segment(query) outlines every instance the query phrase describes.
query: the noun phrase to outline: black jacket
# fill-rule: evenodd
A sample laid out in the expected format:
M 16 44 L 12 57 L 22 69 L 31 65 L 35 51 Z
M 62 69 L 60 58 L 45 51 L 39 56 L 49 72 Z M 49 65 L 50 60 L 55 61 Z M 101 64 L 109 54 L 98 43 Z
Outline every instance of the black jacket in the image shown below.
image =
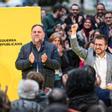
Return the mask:
M 23 46 L 22 47 L 20 51 L 16 61 L 15 64 L 15 65 L 18 70 L 22 70 L 22 77 L 25 79 L 27 75 L 28 72 L 33 71 L 37 71 L 37 65 L 38 67 L 39 73 L 40 71 L 45 78 L 45 84 L 47 84 L 46 86 L 50 87 L 53 86 L 54 75 L 54 71 L 55 69 L 59 69 L 60 67 L 60 60 L 57 49 L 54 45 L 46 41 L 42 44 L 40 51 L 37 51 L 36 46 L 35 48 L 35 44 L 34 46 L 32 42 L 30 42 L 28 43 Z M 32 65 L 29 60 L 29 56 L 32 51 L 35 57 L 35 61 Z M 41 62 L 41 55 L 43 54 L 46 53 L 48 57 L 48 60 L 44 63 Z M 53 83 L 51 84 L 50 85 L 50 80 Z M 46 80 L 49 79 L 49 81 Z

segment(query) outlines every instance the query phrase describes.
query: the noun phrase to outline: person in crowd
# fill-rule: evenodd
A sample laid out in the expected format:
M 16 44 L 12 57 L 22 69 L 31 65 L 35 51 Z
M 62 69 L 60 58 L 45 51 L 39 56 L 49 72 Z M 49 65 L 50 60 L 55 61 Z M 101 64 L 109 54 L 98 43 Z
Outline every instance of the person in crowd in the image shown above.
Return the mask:
M 11 112 L 42 112 L 43 110 L 43 109 L 40 105 L 40 104 L 35 101 L 36 99 L 36 97 L 39 93 L 39 86 L 37 82 L 33 80 L 27 79 L 25 80 L 21 80 L 19 84 L 18 91 L 19 99 L 15 100 L 11 103 Z
M 91 36 L 91 40 L 92 39 L 86 46 L 86 48 L 94 48 L 94 41 L 97 36 L 101 34 L 102 33 L 98 30 L 100 29 L 95 29 Z
M 112 37 L 112 12 L 111 11 L 107 11 L 106 13 L 105 11 L 104 20 L 100 25 L 99 23 L 99 29 L 101 33 L 105 35 L 108 39 Z
M 8 87 L 6 87 L 5 91 L 2 91 L 0 87 L 0 112 L 10 112 L 11 107 L 11 103 L 7 95 L 7 93 Z
M 67 95 L 65 90 L 61 88 L 54 88 L 50 93 L 48 96 L 49 105 L 50 104 L 56 104 L 54 103 L 63 104 L 67 104 Z
M 57 46 L 58 50 L 61 60 L 61 67 L 62 73 L 65 73 L 69 70 L 74 68 L 75 66 L 75 68 L 78 67 L 79 67 L 79 61 L 80 59 L 79 58 L 70 48 L 66 49 L 63 47 L 63 42 L 61 36 L 59 32 L 55 32 L 57 33 L 54 33 L 50 36 L 49 41 L 53 43 Z
M 66 90 L 69 100 L 68 105 L 69 103 L 69 108 L 75 109 L 80 111 L 82 112 L 86 112 L 87 108 L 95 104 L 98 104 L 99 102 L 99 100 L 96 94 L 95 89 L 96 73 L 93 67 L 92 67 L 88 65 L 87 65 L 82 68 L 77 68 L 72 70 L 68 72 L 68 78 L 66 84 Z
M 107 11 L 105 14 L 104 18 L 104 22 L 101 24 L 100 24 L 99 28 L 102 34 L 104 34 L 108 39 L 108 48 L 111 53 L 112 53 L 112 12 L 111 11 Z
M 68 7 L 66 5 L 62 5 L 62 12 L 63 16 L 61 18 L 62 22 L 66 21 L 65 20 L 68 16 L 69 10 L 68 12 Z
M 70 8 L 70 13 L 66 19 L 65 20 L 66 26 L 67 24 L 66 31 L 68 31 L 72 24 L 77 23 L 79 25 L 79 29 L 77 30 L 81 30 L 83 25 L 84 18 L 82 14 L 80 13 L 80 9 L 79 5 L 74 3 L 74 5 L 73 3 L 71 7 Z
M 32 41 L 22 46 L 22 47 L 16 60 L 15 65 L 18 70 L 22 70 L 22 77 L 24 80 L 27 76 L 27 73 L 31 71 L 34 71 L 42 73 L 43 77 L 44 75 L 45 82 L 44 87 L 51 87 L 51 89 L 54 85 L 54 73 L 55 69 L 59 69 L 60 67 L 60 59 L 56 46 L 44 40 L 45 36 L 45 34 L 44 29 L 42 25 L 40 25 L 36 24 L 32 26 L 31 31 L 31 35 Z
M 49 105 L 44 111 L 45 112 L 71 112 L 69 111 L 68 111 L 68 107 L 66 105 L 58 104 L 51 104 L 53 105 Z
M 87 48 L 88 43 L 92 42 L 93 40 L 92 36 L 94 32 L 93 26 L 93 22 L 91 18 L 91 17 L 88 16 L 84 21 L 83 28 L 79 31 L 77 32 L 78 42 L 79 40 L 79 45 L 85 48 Z
M 41 10 L 41 18 L 43 21 L 44 17 L 46 17 L 47 13 L 47 12 L 43 7 Z
M 99 29 L 95 29 L 93 35 L 93 39 L 95 39 L 98 35 L 102 34 L 101 33 Z
M 104 23 L 104 15 L 106 11 L 105 5 L 102 3 L 98 3 L 96 7 L 96 16 L 95 14 L 94 19 L 95 27 L 98 28 L 99 27 L 99 23 L 100 25 L 103 21 Z
M 99 104 L 95 105 L 93 105 L 86 111 L 89 112 L 107 112 L 106 109 L 107 108 L 103 105 Z
M 34 71 L 32 71 L 27 74 L 27 79 L 30 79 L 36 81 L 39 85 L 39 93 L 36 97 L 36 102 L 39 103 L 44 109 L 48 104 L 48 98 L 47 94 L 45 90 L 47 88 L 44 89 L 43 85 L 44 87 L 44 78 L 42 74 L 38 72 L 38 73 Z M 48 92 L 49 92 L 49 91 L 48 90 Z
M 78 110 L 74 110 L 67 107 L 67 105 L 59 104 L 51 104 L 51 105 L 47 107 L 44 111 L 45 112 L 80 112 Z
M 111 99 L 112 101 L 111 94 L 111 90 L 107 89 L 108 88 L 104 89 L 100 88 L 101 80 L 100 76 L 97 75 L 96 77 L 95 86 L 96 86 L 95 89 L 96 95 L 98 96 L 99 100 L 103 101 L 103 102 L 106 106 L 110 106 L 111 104 Z M 62 79 L 64 86 L 65 87 L 66 87 L 66 83 L 69 76 L 67 75 L 69 74 L 64 74 L 62 78 Z M 94 72 L 94 71 L 93 70 L 93 72 Z M 91 73 L 90 72 L 90 74 L 91 74 Z
M 63 47 L 61 47 L 62 45 L 61 35 L 57 32 L 56 32 L 52 34 L 51 35 L 49 39 L 49 42 L 53 43 L 56 47 L 57 47 L 60 58 L 60 60 L 63 54 Z M 54 87 L 58 87 L 58 88 L 62 87 L 61 77 L 62 75 L 62 71 L 60 66 L 60 69 L 56 69 L 55 72 L 55 78 Z M 63 62 L 62 61 L 61 59 L 61 66 Z
M 106 87 L 105 89 L 100 88 L 101 82 L 101 78 L 98 74 L 96 77 L 96 84 L 95 82 L 96 88 L 96 93 L 99 99 L 104 102 L 104 103 L 107 107 L 111 105 L 111 102 L 112 98 L 110 97 L 111 95 L 111 90 L 108 90 L 110 89 Z
M 34 71 L 30 71 L 27 75 L 27 79 L 30 79 L 36 81 L 39 85 L 39 87 L 42 91 L 44 89 L 43 85 L 44 87 L 44 82 L 45 80 L 42 74 L 38 72 Z
M 65 30 L 62 28 L 61 24 L 57 24 L 55 27 L 55 32 L 53 33 L 57 32 L 61 35 L 61 39 L 64 44 L 64 41 L 68 40 Z
M 63 6 L 62 5 L 58 3 L 59 4 L 55 4 L 57 5 L 53 6 L 52 12 L 53 10 L 53 14 L 51 13 L 52 14 L 47 14 L 46 17 L 45 16 L 42 22 L 45 28 L 47 35 L 48 39 L 49 38 L 51 34 L 55 31 L 55 27 L 57 24 L 61 24 L 63 27 L 64 29 L 65 26 L 62 21 L 61 18 L 63 15 Z
M 91 34 L 90 38 L 92 38 L 89 40 L 92 40 L 88 42 L 85 47 L 86 49 L 90 48 L 94 48 L 94 41 L 97 36 L 101 34 L 101 32 L 97 29 L 95 29 Z M 78 40 L 79 44 L 81 43 L 79 42 Z M 80 37 L 79 36 L 79 38 L 80 38 Z
M 112 106 L 111 106 L 107 108 L 107 112 L 112 112 Z
M 100 76 L 101 78 L 101 83 L 100 87 L 104 89 L 104 87 L 105 89 L 107 84 L 112 82 L 112 55 L 110 53 L 106 52 L 106 50 L 108 46 L 108 42 L 107 38 L 103 35 L 99 35 L 95 38 L 94 43 L 94 48 L 91 48 L 87 50 L 79 46 L 76 35 L 76 33 L 78 25 L 77 24 L 73 24 L 75 25 L 72 25 L 71 30 L 72 30 L 71 37 L 71 45 L 74 52 L 85 60 L 85 64 L 90 65 L 95 68 L 96 72 L 96 74 Z

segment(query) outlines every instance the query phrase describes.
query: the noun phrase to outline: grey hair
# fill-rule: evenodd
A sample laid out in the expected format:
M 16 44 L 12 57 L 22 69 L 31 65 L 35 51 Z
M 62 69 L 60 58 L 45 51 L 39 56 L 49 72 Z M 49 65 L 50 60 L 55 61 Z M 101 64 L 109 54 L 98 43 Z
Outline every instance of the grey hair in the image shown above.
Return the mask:
M 39 86 L 37 82 L 36 81 L 27 79 L 28 80 L 21 80 L 19 84 L 18 90 L 18 94 L 20 98 L 31 99 L 33 99 L 38 95 L 39 91 Z

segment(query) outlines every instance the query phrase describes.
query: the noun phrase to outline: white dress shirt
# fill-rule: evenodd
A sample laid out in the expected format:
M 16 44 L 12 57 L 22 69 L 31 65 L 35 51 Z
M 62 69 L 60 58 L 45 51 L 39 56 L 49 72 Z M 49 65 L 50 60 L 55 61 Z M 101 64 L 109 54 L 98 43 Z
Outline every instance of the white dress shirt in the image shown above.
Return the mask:
M 106 55 L 107 57 L 106 53 L 104 57 L 102 57 L 102 58 L 97 55 L 96 56 L 94 67 L 96 71 L 96 74 L 100 76 L 101 80 L 101 84 L 100 87 L 102 88 L 106 88 L 106 80 L 107 68 L 107 64 Z

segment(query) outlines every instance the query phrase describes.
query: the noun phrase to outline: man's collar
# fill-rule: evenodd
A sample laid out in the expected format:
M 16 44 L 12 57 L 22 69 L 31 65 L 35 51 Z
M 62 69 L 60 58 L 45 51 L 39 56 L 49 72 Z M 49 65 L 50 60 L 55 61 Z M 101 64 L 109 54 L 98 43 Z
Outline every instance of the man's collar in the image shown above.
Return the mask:
M 106 59 L 107 55 L 106 51 L 105 54 L 103 57 L 100 57 L 100 56 L 96 54 L 96 57 L 102 59 Z

